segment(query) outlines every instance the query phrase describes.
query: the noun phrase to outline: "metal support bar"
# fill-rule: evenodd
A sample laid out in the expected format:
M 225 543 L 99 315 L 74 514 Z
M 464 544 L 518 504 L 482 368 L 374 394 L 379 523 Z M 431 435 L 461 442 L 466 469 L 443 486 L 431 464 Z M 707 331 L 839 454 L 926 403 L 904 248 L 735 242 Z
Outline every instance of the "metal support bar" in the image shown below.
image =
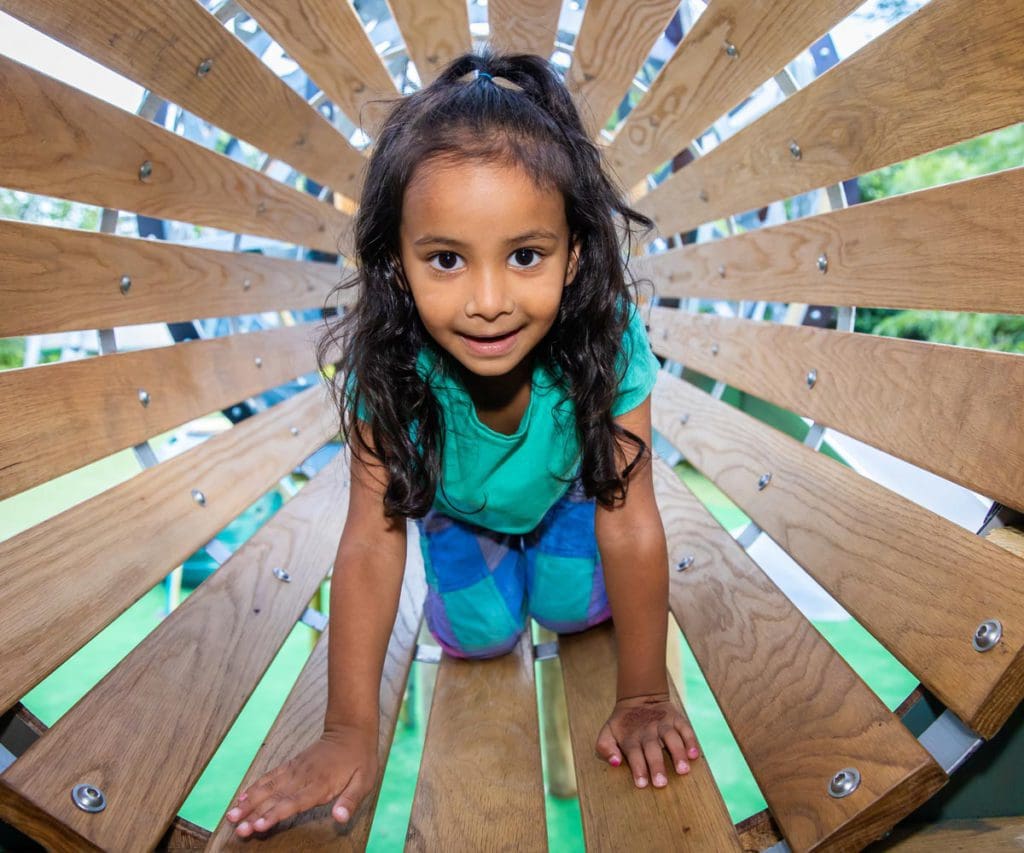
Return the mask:
M 321 633 L 328 627 L 328 617 L 319 611 L 308 606 L 298 621 Z
M 984 742 L 983 738 L 967 726 L 951 710 L 947 709 L 937 717 L 917 739 L 935 759 L 948 775 L 952 775 Z

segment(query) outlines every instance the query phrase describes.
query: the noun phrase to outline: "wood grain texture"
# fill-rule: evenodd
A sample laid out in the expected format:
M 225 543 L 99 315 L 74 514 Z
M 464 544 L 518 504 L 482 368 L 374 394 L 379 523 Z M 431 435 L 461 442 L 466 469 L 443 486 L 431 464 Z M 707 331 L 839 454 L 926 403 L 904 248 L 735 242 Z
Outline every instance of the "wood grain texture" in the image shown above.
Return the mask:
M 245 252 L 230 252 L 188 247 L 159 241 L 0 220 L 0 300 L 5 308 L 0 314 L 0 337 L 132 325 L 141 323 L 190 321 L 198 317 L 232 316 L 274 310 L 323 308 L 329 290 L 341 281 L 344 271 L 335 264 L 286 260 Z M 353 304 L 354 293 L 343 291 L 338 294 L 337 304 Z M 131 280 L 129 291 L 121 292 L 121 278 L 127 274 Z
M 266 832 L 258 832 L 243 840 L 234 834 L 235 825 L 223 818 L 216 828 L 206 849 L 210 851 L 250 849 L 255 838 L 261 849 L 283 852 L 335 850 L 365 851 L 380 788 L 380 777 L 346 827 L 339 825 L 330 814 L 334 800 L 280 822 Z M 328 632 L 325 631 L 231 800 L 265 773 L 287 761 L 322 734 L 327 702 L 326 684 Z M 408 529 L 408 559 L 397 616 L 386 654 L 380 692 L 381 716 L 378 755 L 382 775 L 390 748 L 414 653 L 426 588 L 416 526 L 410 522 Z
M 55 821 L 104 850 L 149 850 L 155 846 L 267 670 L 324 577 L 336 550 L 348 503 L 347 473 L 340 454 L 259 530 L 4 773 L 1 784 L 48 812 Z M 73 787 L 85 781 L 103 790 L 107 808 L 95 815 L 77 809 L 69 794 Z M 326 691 L 322 682 L 306 685 L 309 704 Z M 291 580 L 284 584 L 271 571 L 278 566 L 289 573 Z
M 1024 634 L 1018 627 L 1018 614 L 1024 611 L 1024 560 L 929 511 L 674 376 L 661 371 L 654 393 L 654 427 L 686 455 L 687 459 L 729 497 L 960 718 L 985 739 L 997 732 L 1024 696 Z M 1002 639 L 991 651 L 975 652 L 971 642 L 980 623 L 997 618 L 1003 625 Z M 764 472 L 772 475 L 766 489 L 757 488 Z M 908 602 L 913 606 L 893 607 L 892 602 Z M 679 420 L 682 414 L 690 415 L 685 425 Z
M 387 105 L 373 102 L 382 99 L 398 99 L 400 95 L 391 76 L 377 52 L 351 2 L 335 0 L 239 0 L 239 4 L 269 33 L 350 120 L 369 136 L 375 137 Z
M 778 301 L 834 305 L 979 312 L 1024 313 L 1024 290 L 1020 285 L 1020 272 L 1024 267 L 1024 241 L 1019 237 L 1024 223 L 1024 168 L 1014 168 L 981 177 L 883 199 L 703 243 L 632 258 L 630 264 L 635 274 L 652 278 L 661 297 Z M 824 253 L 828 270 L 821 272 L 817 260 Z
M 892 836 L 869 848 L 868 853 L 947 853 L 1018 853 L 1021 849 L 1024 836 L 1024 816 L 1010 817 L 986 817 L 944 820 L 929 824 L 908 825 L 897 827 Z
M 289 164 L 320 183 L 356 199 L 360 193 L 364 157 L 314 109 L 194 0 L 0 0 L 0 9 L 134 81 L 170 101 Z M 200 77 L 196 68 L 205 60 L 213 61 L 210 71 Z
M 349 254 L 351 219 L 328 205 L 188 140 L 5 57 L 0 57 L 0 95 L 5 107 L 0 113 L 0 140 L 5 154 L 0 160 L 0 186 L 238 232 L 274 238 L 333 253 Z M 151 176 L 141 181 L 139 168 L 146 160 L 152 164 Z
M 847 179 L 1020 121 L 1024 113 L 1024 5 L 1015 0 L 941 0 L 929 3 L 705 155 L 669 177 L 636 204 L 639 210 L 652 217 L 663 235 L 686 231 L 700 224 Z M 800 145 L 800 160 L 791 155 L 790 142 Z M 680 149 L 691 140 L 678 139 Z
M 389 0 L 389 6 L 402 34 L 408 54 L 415 66 L 423 86 L 430 85 L 446 64 L 456 56 L 472 49 L 472 40 L 467 3 L 463 0 L 434 0 L 430 3 L 424 3 L 419 0 Z
M 582 25 L 574 44 L 571 63 L 566 76 L 566 84 L 573 96 L 585 126 L 591 137 L 596 137 L 629 90 L 635 76 L 658 39 L 666 29 L 679 5 L 677 0 L 589 0 L 585 7 Z
M 554 50 L 561 5 L 560 0 L 488 0 L 489 43 L 498 50 L 519 53 L 534 53 L 548 60 Z
M 336 432 L 333 414 L 322 388 L 314 388 L 276 405 L 189 450 L 0 543 L 0 624 L 4 625 L 5 661 L 0 673 L 0 709 L 8 708 L 165 576 Z M 195 502 L 191 490 L 199 489 L 205 497 L 205 506 Z
M 529 631 L 524 631 L 515 651 L 487 660 L 461 660 L 443 654 L 437 677 L 405 849 L 415 851 L 481 850 L 496 851 L 547 851 L 547 843 L 533 654 Z
M 643 100 L 631 111 L 609 147 L 607 157 L 626 187 L 634 184 L 688 146 L 718 118 L 738 104 L 809 45 L 860 5 L 858 0 L 825 3 L 814 0 L 715 0 L 703 11 L 668 62 L 656 76 Z M 725 51 L 728 42 L 739 50 L 734 58 Z
M 1024 509 L 1024 363 L 1024 355 L 803 326 L 728 318 L 657 307 L 651 308 L 651 336 L 655 352 L 861 440 L 1012 507 Z M 808 389 L 807 376 L 810 369 L 817 371 L 813 388 Z
M 319 323 L 229 336 L 0 372 L 0 493 L 0 500 L 182 424 L 317 369 L 313 346 Z M 145 407 L 139 401 L 139 389 L 147 390 L 150 402 Z
M 655 464 L 656 494 L 668 537 L 672 567 L 688 555 L 695 559 L 685 571 L 670 571 L 670 606 L 775 819 L 793 851 L 858 849 L 881 835 L 945 785 L 948 776 L 899 719 L 881 701 L 763 571 L 753 562 L 663 460 Z M 846 798 L 829 796 L 828 783 L 839 770 L 852 767 L 862 775 L 858 788 Z
M 610 621 L 581 633 L 559 635 L 559 652 L 565 686 L 586 847 L 587 851 L 643 850 L 648 851 L 738 851 L 742 849 L 727 808 L 704 755 L 690 763 L 690 773 L 680 776 L 670 769 L 667 787 L 637 789 L 627 764 L 615 768 L 595 756 L 596 738 L 615 704 L 616 652 L 614 632 Z M 680 699 L 670 678 L 668 687 L 675 702 Z M 666 753 L 667 768 L 673 766 Z

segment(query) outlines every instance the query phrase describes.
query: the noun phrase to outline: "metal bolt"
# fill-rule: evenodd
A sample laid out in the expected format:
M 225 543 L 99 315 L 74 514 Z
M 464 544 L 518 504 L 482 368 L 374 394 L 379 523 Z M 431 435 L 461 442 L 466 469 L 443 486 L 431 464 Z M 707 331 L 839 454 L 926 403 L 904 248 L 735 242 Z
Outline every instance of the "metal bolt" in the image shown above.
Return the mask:
M 735 45 L 729 42 L 725 42 L 724 46 L 726 54 L 735 59 L 739 54 L 738 50 Z
M 262 359 L 259 355 L 254 358 L 254 363 L 258 368 L 262 366 Z
M 120 292 L 123 294 L 127 294 L 131 286 L 132 282 L 131 277 L 126 274 L 121 276 L 120 283 Z
M 247 291 L 251 289 L 251 280 L 247 278 L 243 280 L 243 290 Z
M 679 422 L 684 425 L 686 425 L 690 418 L 690 413 L 685 413 L 679 418 Z
M 704 202 L 707 202 L 709 199 L 709 195 L 705 189 L 701 189 L 698 194 L 699 199 Z
M 719 346 L 717 343 L 713 343 L 711 347 L 711 354 L 713 355 L 717 355 L 719 351 Z
M 806 381 L 808 389 L 813 388 L 816 382 L 817 376 L 816 369 L 813 369 L 807 373 L 806 377 Z
M 817 267 L 822 273 L 826 273 L 828 268 L 828 261 L 827 254 L 823 252 L 817 259 Z
M 276 577 L 284 582 L 291 582 L 291 578 L 288 572 L 283 569 L 279 567 L 275 567 L 272 571 L 275 577 Z
M 196 76 L 201 78 L 206 76 L 211 70 L 213 66 L 213 58 L 206 58 L 200 62 L 196 69 Z
M 683 571 L 690 567 L 694 562 L 695 559 L 693 555 L 688 555 L 676 564 L 676 571 Z
M 843 769 L 833 776 L 829 784 L 829 794 L 835 798 L 843 798 L 854 792 L 859 787 L 860 781 L 860 775 L 858 769 L 851 767 Z
M 974 649 L 980 652 L 988 651 L 995 647 L 1001 639 L 1002 631 L 1001 621 L 997 620 L 987 620 L 978 625 L 973 637 L 972 642 Z
M 762 475 L 761 476 L 758 481 L 758 489 L 763 490 L 769 483 L 773 475 L 769 472 Z
M 718 270 L 719 275 L 722 279 L 726 277 L 726 269 L 724 265 L 719 265 Z
M 138 398 L 143 407 L 147 407 L 150 401 L 150 396 L 148 392 L 144 389 L 140 388 L 138 391 Z
M 294 426 L 290 426 L 290 431 L 291 435 L 295 436 L 299 435 L 300 431 L 298 427 Z
M 791 140 L 789 144 L 789 150 L 794 159 L 800 160 L 802 155 L 801 150 L 799 146 L 795 140 Z
M 153 167 L 151 161 L 147 160 L 140 165 L 138 172 L 138 177 L 140 181 L 147 181 L 151 176 Z
M 105 796 L 101 789 L 96 786 L 89 784 L 79 784 L 74 786 L 71 792 L 72 799 L 76 806 L 84 811 L 93 813 L 102 811 L 106 806 Z
M 201 490 L 193 488 L 191 491 L 191 495 L 195 502 L 201 506 L 206 506 L 206 500 L 205 496 Z

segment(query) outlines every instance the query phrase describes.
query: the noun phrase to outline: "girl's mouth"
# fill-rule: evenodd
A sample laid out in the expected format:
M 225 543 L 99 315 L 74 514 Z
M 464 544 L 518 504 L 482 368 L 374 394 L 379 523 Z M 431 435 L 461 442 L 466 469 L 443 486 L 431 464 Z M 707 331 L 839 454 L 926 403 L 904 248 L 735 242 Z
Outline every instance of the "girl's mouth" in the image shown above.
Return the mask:
M 487 356 L 504 355 L 514 347 L 520 330 L 515 330 L 502 336 L 484 337 L 479 337 L 460 334 L 467 347 L 473 354 Z

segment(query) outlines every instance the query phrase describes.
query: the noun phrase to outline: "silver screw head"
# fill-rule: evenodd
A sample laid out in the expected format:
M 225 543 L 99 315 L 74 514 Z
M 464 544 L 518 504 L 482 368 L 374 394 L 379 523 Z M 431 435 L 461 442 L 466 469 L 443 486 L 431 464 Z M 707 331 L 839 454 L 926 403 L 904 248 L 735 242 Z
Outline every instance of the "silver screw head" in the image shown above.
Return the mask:
M 773 475 L 769 472 L 768 473 L 762 474 L 758 481 L 758 489 L 763 490 L 769 483 Z
M 202 506 L 206 506 L 206 499 L 204 493 L 196 488 L 191 489 L 191 495 L 193 499 L 198 505 Z
M 245 278 L 243 282 L 243 290 L 247 291 L 251 289 L 251 281 L 249 278 Z
M 994 620 L 987 620 L 979 624 L 972 638 L 972 644 L 975 650 L 982 652 L 988 651 L 995 647 L 1001 639 L 1002 631 L 1001 621 L 992 619 Z
M 737 47 L 733 44 L 729 42 L 725 42 L 724 48 L 727 55 L 735 59 L 739 54 Z
M 831 797 L 838 798 L 845 797 L 852 793 L 859 787 L 860 781 L 860 775 L 858 769 L 851 767 L 846 767 L 835 774 L 830 781 L 828 789 Z
M 698 198 L 703 202 L 707 202 L 709 199 L 709 194 L 705 189 L 701 189 L 698 194 Z
M 271 570 L 275 577 L 284 582 L 291 582 L 291 578 L 288 572 L 282 568 L 278 567 L 275 567 Z
M 789 144 L 789 150 L 793 158 L 797 160 L 801 160 L 802 154 L 799 144 L 795 140 L 791 140 Z
M 131 287 L 132 281 L 131 277 L 125 273 L 120 279 L 119 289 L 122 294 L 127 294 L 127 293 Z
M 74 786 L 71 792 L 72 799 L 76 806 L 84 811 L 93 813 L 102 811 L 106 806 L 105 796 L 101 789 L 96 786 L 89 784 L 79 784 Z
M 263 363 L 262 359 L 259 355 L 254 358 L 254 362 L 257 368 L 262 367 L 262 363 Z
M 693 555 L 687 555 L 681 560 L 677 563 L 676 567 L 676 571 L 682 572 L 688 568 L 693 565 L 695 559 Z
M 682 425 L 686 425 L 690 418 L 690 413 L 685 413 L 679 417 L 679 421 Z
M 150 401 L 150 396 L 148 392 L 144 389 L 140 388 L 138 391 L 138 398 L 143 407 L 147 407 Z
M 711 349 L 711 354 L 713 355 L 717 355 L 719 351 L 719 346 L 717 342 L 712 344 Z
M 290 432 L 292 436 L 297 436 L 301 433 L 300 432 L 299 428 L 295 426 L 291 426 L 290 428 Z
M 813 369 L 807 373 L 806 377 L 806 381 L 808 389 L 813 388 L 816 382 L 817 376 L 816 369 Z
M 201 78 L 206 76 L 212 69 L 213 65 L 213 58 L 206 58 L 199 63 L 196 69 L 196 76 Z
M 817 267 L 820 272 L 826 273 L 828 269 L 828 261 L 827 254 L 823 252 L 817 259 Z
M 146 181 L 151 177 L 153 169 L 151 161 L 147 160 L 140 165 L 138 172 L 138 177 L 140 181 Z
M 718 273 L 721 278 L 726 278 L 726 269 L 724 263 L 723 265 L 719 265 L 718 269 Z

